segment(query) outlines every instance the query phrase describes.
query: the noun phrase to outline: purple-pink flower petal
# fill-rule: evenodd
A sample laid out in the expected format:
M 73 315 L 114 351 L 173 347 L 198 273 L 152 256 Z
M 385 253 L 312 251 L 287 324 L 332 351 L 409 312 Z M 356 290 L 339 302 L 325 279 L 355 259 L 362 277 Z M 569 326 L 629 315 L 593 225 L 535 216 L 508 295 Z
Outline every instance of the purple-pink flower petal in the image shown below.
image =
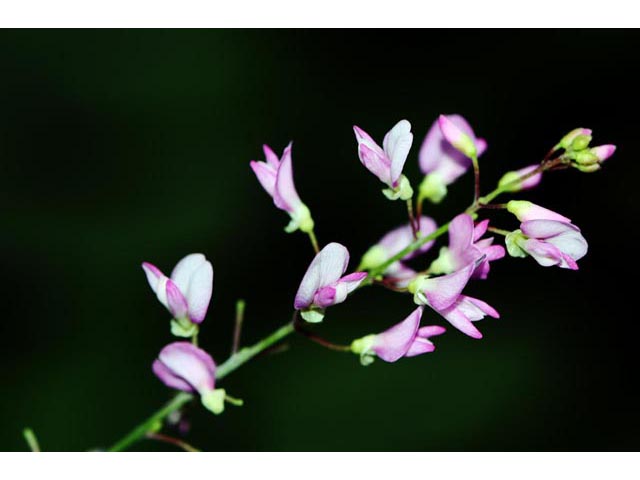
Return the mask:
M 417 334 L 424 307 L 418 307 L 404 320 L 380 334 L 376 335 L 376 339 L 372 350 L 383 360 L 389 362 L 394 362 L 405 355 L 411 346 Z
M 327 245 L 316 255 L 307 270 L 302 280 L 295 298 L 294 305 L 295 309 L 301 309 L 309 307 L 313 304 L 314 297 L 321 288 L 331 285 L 338 281 L 347 268 L 349 260 L 349 254 L 347 249 L 343 245 L 334 242 Z
M 164 347 L 161 351 L 156 362 L 160 364 L 154 363 L 154 372 L 164 383 L 173 388 L 184 390 L 184 383 L 188 384 L 191 388 L 201 394 L 206 391 L 213 390 L 215 386 L 215 363 L 209 354 L 188 342 L 174 342 Z

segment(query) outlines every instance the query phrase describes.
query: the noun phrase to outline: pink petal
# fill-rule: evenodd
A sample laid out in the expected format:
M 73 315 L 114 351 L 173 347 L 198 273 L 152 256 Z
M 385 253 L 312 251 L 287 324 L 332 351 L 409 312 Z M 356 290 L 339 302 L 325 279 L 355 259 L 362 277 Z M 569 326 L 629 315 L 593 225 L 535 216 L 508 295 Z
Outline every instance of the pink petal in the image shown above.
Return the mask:
M 373 349 L 378 357 L 387 362 L 395 362 L 407 352 L 413 342 L 418 330 L 421 317 L 423 311 L 423 307 L 417 307 L 406 319 L 376 336 L 376 341 Z
M 276 170 L 273 166 L 269 165 L 264 162 L 251 161 L 250 165 L 260 183 L 267 193 L 272 197 L 273 197 L 275 193 L 276 175 Z
M 468 249 L 472 242 L 474 237 L 474 223 L 472 217 L 469 215 L 464 213 L 455 217 L 451 222 L 449 228 L 449 246 L 450 250 L 458 252 L 463 252 Z
M 275 187 L 274 202 L 277 207 L 292 214 L 302 203 L 298 195 L 294 185 L 292 166 L 292 156 L 291 154 L 292 144 L 290 143 L 284 150 L 279 168 L 278 168 Z
M 521 222 L 525 222 L 535 220 L 553 220 L 567 223 L 571 223 L 570 219 L 550 210 L 527 201 L 517 201 L 513 200 L 508 202 L 507 207 L 508 211 L 514 214 Z
M 277 156 L 269 146 L 265 144 L 264 146 L 263 144 L 263 150 L 266 160 L 267 164 L 273 167 L 274 171 L 277 170 L 280 164 L 280 161 Z
M 428 279 L 423 282 L 423 292 L 430 306 L 436 310 L 443 310 L 452 305 L 457 299 L 468 282 L 476 267 L 485 258 L 482 257 L 476 261 L 470 263 L 465 267 L 450 274 Z
M 171 279 L 166 282 L 166 291 L 167 297 L 168 307 L 174 318 L 182 318 L 186 317 L 188 310 L 188 306 L 187 301 L 177 286 Z
M 579 234 L 580 230 L 574 225 L 563 221 L 549 220 L 529 220 L 531 221 L 526 221 L 521 224 L 521 230 L 526 236 L 541 239 L 545 239 L 565 234 L 575 233 Z
M 205 391 L 214 389 L 215 381 L 215 363 L 209 354 L 188 342 L 174 342 L 163 348 L 159 354 L 158 359 L 173 375 L 182 379 L 200 393 Z
M 349 254 L 347 249 L 343 245 L 336 243 L 330 243 L 321 250 L 314 258 L 307 270 L 302 280 L 294 301 L 294 308 L 299 309 L 307 308 L 312 305 L 315 294 L 320 288 L 331 285 L 338 281 L 346 269 L 349 261 Z
M 383 140 L 383 145 L 384 151 L 390 160 L 390 181 L 395 185 L 401 174 L 413 141 L 413 135 L 411 132 L 411 124 L 406 120 L 401 120 L 386 134 Z
M 189 284 L 192 276 L 197 269 L 202 265 L 207 262 L 205 255 L 198 253 L 194 253 L 186 256 L 179 261 L 174 268 L 171 274 L 171 279 L 185 295 L 189 288 Z
M 153 363 L 152 368 L 154 373 L 166 386 L 183 391 L 190 392 L 195 392 L 194 388 L 182 378 L 177 376 L 160 361 L 156 359 Z
M 145 261 L 142 266 L 147 278 L 149 284 L 160 302 L 168 309 L 168 305 L 166 291 L 166 286 L 167 278 L 157 267 Z
M 205 317 L 211 300 L 213 284 L 213 277 L 214 275 L 212 265 L 207 261 L 199 266 L 191 277 L 186 295 L 189 307 L 189 316 L 192 321 L 196 323 L 201 323 Z
M 489 221 L 490 220 L 486 219 L 482 221 L 477 223 L 474 228 L 473 235 L 473 242 L 477 242 L 486 232 L 488 228 L 489 224 Z

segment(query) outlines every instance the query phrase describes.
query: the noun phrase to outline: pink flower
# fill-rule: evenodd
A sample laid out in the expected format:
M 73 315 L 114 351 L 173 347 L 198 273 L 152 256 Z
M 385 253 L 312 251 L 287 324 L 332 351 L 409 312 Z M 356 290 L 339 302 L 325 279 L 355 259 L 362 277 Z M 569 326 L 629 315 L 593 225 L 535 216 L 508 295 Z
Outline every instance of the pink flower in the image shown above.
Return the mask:
M 411 124 L 406 120 L 401 120 L 384 136 L 382 148 L 363 130 L 357 126 L 353 127 L 358 145 L 358 152 L 361 163 L 389 187 L 382 192 L 393 201 L 397 199 L 406 200 L 412 198 L 413 192 L 408 179 L 401 173 L 413 141 L 413 135 L 411 131 Z
M 224 409 L 225 390 L 221 389 L 215 389 L 215 379 L 216 365 L 211 356 L 203 350 L 188 342 L 174 342 L 164 347 L 153 364 L 152 369 L 156 376 L 166 385 L 171 388 L 187 392 L 194 392 L 200 395 L 203 405 L 215 414 L 221 413 Z
M 412 229 L 410 224 L 406 224 L 387 233 L 373 246 L 366 252 L 362 259 L 359 269 L 372 269 L 384 263 L 407 247 L 415 240 Z M 406 256 L 399 261 L 395 262 L 388 266 L 384 273 L 385 276 L 398 280 L 396 286 L 401 287 L 405 286 L 415 276 L 416 272 L 405 265 L 402 261 L 408 260 L 426 252 L 432 247 L 435 241 L 428 241 L 417 250 Z M 420 226 L 419 237 L 427 236 L 435 231 L 437 226 L 434 220 L 423 215 L 420 219 Z
M 570 219 L 559 214 L 553 211 L 537 205 L 528 201 L 521 201 L 513 200 L 507 203 L 507 210 L 513 214 L 522 222 L 533 220 L 550 220 L 567 223 L 571 223 Z
M 445 329 L 439 326 L 431 326 L 419 327 L 424 307 L 420 306 L 409 315 L 405 320 L 383 332 L 376 335 L 369 335 L 353 341 L 351 347 L 352 351 L 360 356 L 363 365 L 370 364 L 376 356 L 387 362 L 394 362 L 403 357 L 411 357 L 435 351 L 435 346 L 428 338 L 443 334 Z
M 199 253 L 188 255 L 178 262 L 171 274 L 170 278 L 166 277 L 160 269 L 151 263 L 145 262 L 141 264 L 151 288 L 156 294 L 159 301 L 170 311 L 174 318 L 172 322 L 172 332 L 178 336 L 191 337 L 197 330 L 197 325 L 203 321 L 206 315 L 212 294 L 213 278 L 213 269 L 211 263 L 207 261 L 204 255 Z
M 356 289 L 363 279 L 367 276 L 367 272 L 357 272 L 341 277 L 347 269 L 349 258 L 348 250 L 343 245 L 336 243 L 329 243 L 315 257 L 309 266 L 302 280 L 294 301 L 294 308 L 301 311 L 302 318 L 309 322 L 316 323 L 322 321 L 325 308 L 343 302 L 349 293 Z
M 480 257 L 485 257 L 473 273 L 474 278 L 486 279 L 490 269 L 490 262 L 504 257 L 505 251 L 501 245 L 493 245 L 493 238 L 480 239 L 487 231 L 489 221 L 485 220 L 475 225 L 471 216 L 464 213 L 454 218 L 449 225 L 449 246 L 441 248 L 439 257 L 431 265 L 429 271 L 434 274 L 448 274 L 462 269 Z
M 580 232 L 579 228 L 567 222 L 543 219 L 538 220 L 534 219 L 522 222 L 519 230 L 510 233 L 506 238 L 507 250 L 512 257 L 521 257 L 532 256 L 540 266 L 557 266 L 568 269 L 578 270 L 577 260 L 586 255 L 588 248 L 588 244 Z
M 308 207 L 300 199 L 294 186 L 292 164 L 292 143 L 288 144 L 282 155 L 281 159 L 266 145 L 262 146 L 267 162 L 251 161 L 250 165 L 264 189 L 273 198 L 275 206 L 291 215 L 291 220 L 285 229 L 289 233 L 293 232 L 298 229 L 306 233 L 311 232 L 315 226 Z
M 495 318 L 499 318 L 499 313 L 492 307 L 485 302 L 478 299 L 463 295 L 460 295 L 453 304 L 439 312 L 449 323 L 462 332 L 471 337 L 478 339 L 482 338 L 482 333 L 471 323 L 482 319 L 487 315 Z
M 458 270 L 443 276 L 433 277 L 426 275 L 418 277 L 409 284 L 409 291 L 414 293 L 414 302 L 420 305 L 428 305 L 440 314 L 455 327 L 464 333 L 474 338 L 482 338 L 481 333 L 473 326 L 471 322 L 479 320 L 487 315 L 497 318 L 499 313 L 486 303 L 474 298 L 462 295 L 462 291 L 476 270 L 486 259 L 486 254 L 473 259 L 467 264 Z
M 426 176 L 420 187 L 420 196 L 430 200 L 435 203 L 439 203 L 446 195 L 448 186 L 454 182 L 467 171 L 471 164 L 471 159 L 459 149 L 461 142 L 465 143 L 464 135 L 472 142 L 464 147 L 469 151 L 472 145 L 479 157 L 487 148 L 486 141 L 476 137 L 471 127 L 463 117 L 455 114 L 445 116 L 441 115 L 431 126 L 422 144 L 419 154 L 419 161 L 421 170 Z

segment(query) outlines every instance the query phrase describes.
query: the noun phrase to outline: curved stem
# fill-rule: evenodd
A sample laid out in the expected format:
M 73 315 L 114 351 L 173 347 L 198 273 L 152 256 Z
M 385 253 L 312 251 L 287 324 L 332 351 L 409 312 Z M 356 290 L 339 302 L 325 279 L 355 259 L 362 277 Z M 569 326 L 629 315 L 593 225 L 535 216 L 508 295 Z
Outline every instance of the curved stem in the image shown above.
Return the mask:
M 158 433 L 147 433 L 146 438 L 167 443 L 178 447 L 185 451 L 192 452 L 200 452 L 200 450 L 194 447 L 188 443 L 180 439 L 175 438 L 170 436 Z
M 321 337 L 317 336 L 311 332 L 305 329 L 297 322 L 295 327 L 297 332 L 306 337 L 310 340 L 322 346 L 331 350 L 343 352 L 350 352 L 352 348 L 348 345 L 341 345 L 335 344 Z
M 110 452 L 122 451 L 151 432 L 157 429 L 162 423 L 167 416 L 183 407 L 186 403 L 193 399 L 194 395 L 184 392 L 180 392 L 176 396 L 135 428 L 124 437 L 113 445 L 109 450 Z M 289 322 L 279 328 L 269 335 L 251 346 L 242 349 L 228 358 L 225 362 L 218 366 L 216 373 L 216 380 L 220 380 L 250 360 L 257 355 L 283 338 L 294 332 L 293 322 Z

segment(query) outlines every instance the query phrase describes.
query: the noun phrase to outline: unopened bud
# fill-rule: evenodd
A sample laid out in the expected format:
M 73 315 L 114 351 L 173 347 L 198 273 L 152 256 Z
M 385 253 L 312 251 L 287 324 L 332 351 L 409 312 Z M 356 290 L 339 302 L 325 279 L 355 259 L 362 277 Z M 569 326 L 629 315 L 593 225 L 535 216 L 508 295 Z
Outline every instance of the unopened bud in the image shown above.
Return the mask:
M 595 154 L 590 151 L 592 150 L 585 150 L 578 152 L 575 156 L 575 162 L 580 165 L 587 166 L 597 164 L 599 161 L 599 157 Z
M 590 173 L 595 172 L 601 169 L 601 167 L 599 163 L 594 163 L 596 164 L 588 165 L 584 165 L 574 164 L 574 167 L 578 169 L 580 171 L 586 173 Z
M 611 144 L 601 145 L 590 149 L 590 152 L 596 156 L 597 156 L 599 162 L 603 162 L 613 155 L 616 150 L 616 146 Z
M 589 136 L 593 133 L 591 129 L 583 128 L 576 128 L 564 136 L 556 147 L 556 149 L 561 147 L 566 150 L 570 148 L 572 143 L 578 136 L 583 135 Z
M 583 150 L 587 148 L 592 139 L 592 135 L 578 135 L 572 142 L 570 148 L 571 149 L 575 151 L 579 151 Z
M 445 115 L 440 115 L 438 120 L 439 126 L 445 139 L 455 148 L 467 157 L 470 158 L 475 158 L 477 155 L 477 148 L 472 138 L 461 130 L 450 120 Z

